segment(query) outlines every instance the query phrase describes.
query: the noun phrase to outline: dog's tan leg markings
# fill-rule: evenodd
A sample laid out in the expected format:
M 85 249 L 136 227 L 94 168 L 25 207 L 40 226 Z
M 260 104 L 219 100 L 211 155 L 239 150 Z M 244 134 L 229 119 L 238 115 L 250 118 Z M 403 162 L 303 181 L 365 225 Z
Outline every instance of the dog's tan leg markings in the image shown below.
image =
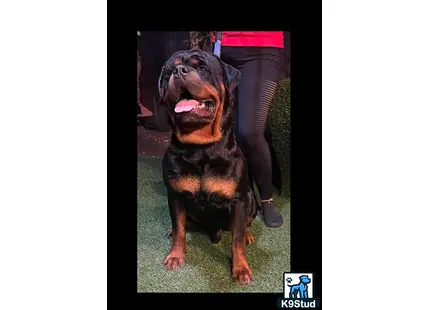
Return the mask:
M 251 271 L 245 256 L 245 238 L 243 238 L 243 242 L 239 243 L 233 241 L 232 250 L 232 275 L 233 281 L 237 283 L 242 285 L 244 284 L 248 284 L 252 281 L 253 275 Z M 235 234 L 233 231 L 233 240 L 235 240 Z
M 237 184 L 236 180 L 217 177 L 209 177 L 202 180 L 202 189 L 207 192 L 210 193 L 217 193 L 222 195 L 228 198 L 232 197 L 235 194 L 236 190 Z
M 244 209 L 240 208 L 233 208 L 231 227 L 232 233 L 232 277 L 233 281 L 237 284 L 244 285 L 248 284 L 253 280 L 253 275 L 247 261 L 245 253 L 245 249 L 247 241 L 247 234 L 249 234 L 248 230 L 251 225 L 251 222 L 247 221 Z
M 198 192 L 200 189 L 200 179 L 196 177 L 192 176 L 182 176 L 178 178 L 170 180 L 169 181 L 170 186 L 177 192 L 182 192 L 186 191 L 190 192 L 194 194 Z
M 182 267 L 185 263 L 186 238 L 186 229 L 185 231 L 186 217 L 185 212 L 181 212 L 176 214 L 176 225 L 173 226 L 172 233 L 173 242 L 172 247 L 169 253 L 163 262 L 167 267 L 168 270 L 173 270 Z

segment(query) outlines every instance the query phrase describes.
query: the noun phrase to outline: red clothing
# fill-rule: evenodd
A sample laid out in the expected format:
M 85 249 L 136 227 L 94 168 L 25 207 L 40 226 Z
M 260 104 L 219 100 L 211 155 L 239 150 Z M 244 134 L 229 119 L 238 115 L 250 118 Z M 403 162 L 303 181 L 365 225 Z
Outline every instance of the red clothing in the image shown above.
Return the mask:
M 251 47 L 271 47 L 284 48 L 284 40 L 282 31 L 242 31 L 244 32 L 236 31 L 223 31 L 221 41 L 222 46 Z M 215 35 L 213 35 L 213 42 L 215 42 Z

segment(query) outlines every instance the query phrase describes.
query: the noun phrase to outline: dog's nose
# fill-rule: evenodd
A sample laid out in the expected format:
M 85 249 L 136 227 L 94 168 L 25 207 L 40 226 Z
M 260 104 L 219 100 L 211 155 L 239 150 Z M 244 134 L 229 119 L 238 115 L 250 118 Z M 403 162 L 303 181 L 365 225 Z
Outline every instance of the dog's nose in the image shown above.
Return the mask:
M 174 68 L 173 73 L 176 77 L 183 76 L 187 75 L 189 73 L 189 69 L 183 65 L 178 65 Z

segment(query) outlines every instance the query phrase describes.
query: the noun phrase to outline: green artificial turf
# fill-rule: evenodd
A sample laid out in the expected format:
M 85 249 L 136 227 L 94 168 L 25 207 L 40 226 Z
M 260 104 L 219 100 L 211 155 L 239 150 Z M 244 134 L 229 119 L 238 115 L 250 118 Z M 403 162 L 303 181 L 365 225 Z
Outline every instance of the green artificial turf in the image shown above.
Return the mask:
M 166 237 L 166 233 L 171 226 L 167 202 L 166 191 L 161 176 L 161 159 L 146 157 L 138 157 L 138 292 L 277 292 L 282 293 L 283 283 L 283 272 L 290 270 L 290 227 L 289 222 L 290 204 L 287 198 L 274 197 L 284 218 L 284 225 L 279 228 L 267 228 L 259 215 L 251 228 L 251 233 L 255 238 L 255 242 L 247 247 L 246 252 L 249 264 L 255 279 L 247 286 L 236 286 L 231 280 L 229 257 L 231 253 L 231 234 L 224 231 L 220 244 L 213 245 L 207 236 L 197 233 L 187 233 L 187 249 L 184 267 L 169 272 L 161 262 L 169 252 L 172 240 Z

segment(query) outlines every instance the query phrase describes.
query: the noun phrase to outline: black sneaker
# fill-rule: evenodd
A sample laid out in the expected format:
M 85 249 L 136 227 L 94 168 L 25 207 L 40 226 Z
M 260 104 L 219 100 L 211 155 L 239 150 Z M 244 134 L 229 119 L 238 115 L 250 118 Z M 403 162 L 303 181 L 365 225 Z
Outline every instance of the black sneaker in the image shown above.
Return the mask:
M 261 209 L 265 224 L 268 227 L 275 228 L 280 227 L 283 223 L 283 219 L 281 214 L 276 210 L 275 203 L 274 201 L 263 201 L 265 202 L 261 202 Z

